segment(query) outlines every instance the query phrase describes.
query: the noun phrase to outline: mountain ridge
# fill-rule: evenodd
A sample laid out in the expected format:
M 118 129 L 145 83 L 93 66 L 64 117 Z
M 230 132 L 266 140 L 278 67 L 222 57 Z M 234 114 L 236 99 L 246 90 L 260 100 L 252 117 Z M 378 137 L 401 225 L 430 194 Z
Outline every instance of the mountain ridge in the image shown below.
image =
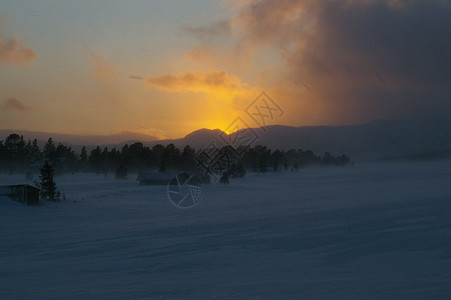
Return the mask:
M 345 154 L 356 159 L 376 159 L 386 157 L 396 157 L 421 153 L 447 151 L 451 150 L 451 121 L 441 120 L 424 121 L 410 120 L 376 120 L 365 124 L 337 126 L 301 126 L 297 127 L 282 125 L 273 125 L 257 128 L 250 128 L 250 133 L 254 134 L 252 141 L 253 146 L 260 144 L 272 149 L 278 149 L 282 150 L 295 149 L 311 150 L 319 154 L 329 152 L 335 155 Z M 120 147 L 128 143 L 141 142 L 147 146 L 153 146 L 157 144 L 167 145 L 171 143 L 180 148 L 189 145 L 198 149 L 212 145 L 220 147 L 228 143 L 235 147 L 240 146 L 231 142 L 237 140 L 239 133 L 233 133 L 228 135 L 219 129 L 212 129 L 202 128 L 177 139 L 166 139 L 160 140 L 150 135 L 122 132 L 124 133 L 108 136 L 79 136 L 71 141 L 59 139 L 66 137 L 77 137 L 73 135 L 55 135 L 51 136 L 55 142 L 60 142 L 73 145 L 76 150 L 81 148 L 82 144 L 77 144 L 77 141 L 91 141 L 95 139 L 95 143 L 84 143 L 88 150 L 94 146 L 111 147 Z M 26 131 L 0 130 L 0 138 L 9 132 L 20 134 Z M 43 136 L 47 133 L 35 133 Z M 24 134 L 24 138 L 32 139 Z M 108 143 L 100 143 L 105 140 Z M 34 132 L 25 132 L 29 134 Z
M 14 133 L 19 135 L 23 135 L 25 140 L 32 139 L 30 140 L 36 139 L 42 143 L 47 141 L 51 137 L 55 142 L 59 142 L 76 146 L 89 145 L 98 145 L 121 144 L 139 141 L 146 142 L 150 142 L 159 138 L 150 135 L 127 131 L 122 131 L 118 133 L 110 135 L 82 135 L 68 134 L 52 133 L 32 131 L 22 130 L 2 129 L 0 132 L 0 139 L 5 138 L 9 135 Z

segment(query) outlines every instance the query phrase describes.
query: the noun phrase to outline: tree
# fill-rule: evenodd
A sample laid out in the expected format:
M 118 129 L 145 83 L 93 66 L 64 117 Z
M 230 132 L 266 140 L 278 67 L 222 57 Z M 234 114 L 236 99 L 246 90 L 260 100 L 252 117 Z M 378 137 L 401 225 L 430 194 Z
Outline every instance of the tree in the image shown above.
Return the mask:
M 37 142 L 37 139 L 34 139 L 32 143 L 30 148 L 29 149 L 29 156 L 30 162 L 34 162 L 39 160 L 42 157 L 41 152 Z
M 339 167 L 340 166 L 346 165 L 350 163 L 350 159 L 345 155 L 342 155 L 336 158 L 336 163 Z
M 127 179 L 128 170 L 126 166 L 124 165 L 120 165 L 117 170 L 115 176 L 116 179 Z
M 173 170 L 177 169 L 177 166 L 180 160 L 180 152 L 172 143 L 168 145 L 167 145 L 163 153 L 160 164 L 160 172 L 165 172 L 168 170 Z
M 14 172 L 20 170 L 25 166 L 27 157 L 26 148 L 26 144 L 22 136 L 15 134 L 11 134 L 5 139 L 4 146 L 4 153 L 6 161 L 6 166 L 10 172 Z
M 81 152 L 80 157 L 80 161 L 83 165 L 87 163 L 88 158 L 87 151 L 85 146 L 83 146 Z
M 40 170 L 40 177 L 39 177 L 41 181 L 38 185 L 41 190 L 41 197 L 46 200 L 49 201 L 56 201 L 60 199 L 56 197 L 57 187 L 56 189 L 56 184 L 54 181 L 54 171 L 52 166 L 46 161 L 44 165 Z
M 270 162 L 272 166 L 273 170 L 274 171 L 278 171 L 284 155 L 283 154 L 280 150 L 277 149 L 277 150 L 272 153 L 270 158 Z
M 19 151 L 20 146 L 23 141 L 23 136 L 22 138 L 17 134 L 10 134 L 5 140 L 5 146 L 6 148 L 10 153 L 17 154 Z
M 53 159 L 54 158 L 56 153 L 56 149 L 52 138 L 49 138 L 46 144 L 45 144 L 43 153 L 45 158 L 49 159 Z
M 161 163 L 165 148 L 163 145 L 159 144 L 158 144 L 154 146 L 151 151 L 153 160 L 152 163 L 152 167 L 156 169 L 159 168 L 161 169 Z
M 323 163 L 321 164 L 328 165 L 335 164 L 336 162 L 334 157 L 328 152 L 326 152 L 323 157 L 321 162 Z
M 168 163 L 168 159 L 166 155 L 163 155 L 161 158 L 160 162 L 159 171 L 160 172 L 166 172 Z
M 271 152 L 266 146 L 262 146 L 258 145 L 254 148 L 257 153 L 258 159 L 258 171 L 261 172 L 267 172 L 267 168 Z
M 190 147 L 188 144 L 187 146 L 185 146 L 181 154 L 180 161 L 181 168 L 186 171 L 187 170 L 192 170 L 194 169 L 196 164 L 195 157 L 195 149 Z
M 0 141 L 0 161 L 6 160 L 6 149 L 4 145 L 3 146 L 3 141 Z M 1 165 L 3 166 L 3 162 Z
M 244 154 L 242 160 L 243 163 L 247 169 L 251 169 L 253 171 L 258 171 L 259 161 L 259 155 L 255 149 L 253 148 L 249 148 Z
M 88 160 L 89 162 L 89 164 L 93 171 L 98 174 L 103 173 L 104 167 L 103 159 L 102 155 L 102 151 L 98 145 L 95 149 L 91 150 L 90 155 Z
M 230 168 L 227 172 L 233 178 L 241 178 L 245 176 L 246 172 L 246 171 L 241 161 L 239 161 L 237 162 L 232 164 Z
M 219 182 L 223 184 L 229 184 L 229 176 L 228 172 L 223 172 Z

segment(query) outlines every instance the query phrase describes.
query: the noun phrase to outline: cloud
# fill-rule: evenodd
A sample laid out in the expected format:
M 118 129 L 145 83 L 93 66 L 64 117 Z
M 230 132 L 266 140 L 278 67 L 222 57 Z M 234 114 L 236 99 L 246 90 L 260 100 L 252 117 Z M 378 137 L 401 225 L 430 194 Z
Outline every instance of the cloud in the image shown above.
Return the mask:
M 215 21 L 205 26 L 187 26 L 183 27 L 183 32 L 197 39 L 199 43 L 186 53 L 186 58 L 190 61 L 208 68 L 220 69 L 220 65 L 225 66 L 229 66 L 246 63 L 242 59 L 238 61 L 236 56 L 227 55 L 229 50 L 227 44 L 228 40 L 233 37 L 232 26 L 232 20 L 223 20 L 221 21 Z
M 13 36 L 7 39 L 0 38 L 0 63 L 14 65 L 23 66 L 35 59 L 36 55 L 35 51 L 31 48 L 25 46 L 21 43 Z
M 266 63 L 259 60 L 263 51 L 274 51 L 280 55 L 284 64 L 281 72 L 273 76 L 284 79 L 278 82 L 281 95 L 291 95 L 289 100 L 298 103 L 297 119 L 308 118 L 313 112 L 308 109 L 315 106 L 314 113 L 321 116 L 321 123 L 355 123 L 380 118 L 426 118 L 451 116 L 451 38 L 451 1 L 446 0 L 245 0 L 235 6 L 236 11 L 230 22 L 236 40 L 229 55 L 252 60 L 254 65 Z M 194 57 L 203 55 L 199 51 L 190 53 Z M 210 45 L 212 53 L 215 46 Z M 307 101 L 315 104 L 306 105 Z
M 0 111 L 17 111 L 26 113 L 29 112 L 33 111 L 34 109 L 33 107 L 26 105 L 19 100 L 15 98 L 9 98 L 5 100 L 4 100 L 2 104 L 0 104 Z
M 222 91 L 237 92 L 248 87 L 247 85 L 242 83 L 240 79 L 235 75 L 229 75 L 225 70 L 215 71 L 211 71 L 207 72 L 198 70 L 194 71 L 175 74 L 166 74 L 156 77 L 148 78 L 146 81 L 146 85 L 163 90 L 181 92 L 185 91 L 198 92 L 215 92 Z
M 134 75 L 129 75 L 128 78 L 130 79 L 139 80 L 143 80 L 143 77 L 142 76 Z
M 83 44 L 80 45 L 89 58 L 91 65 L 91 75 L 96 79 L 102 81 L 108 81 L 114 79 L 116 75 L 117 71 L 115 67 L 101 55 L 91 49 L 87 46 Z
M 203 40 L 212 40 L 213 38 L 221 36 L 230 33 L 230 24 L 228 20 L 223 20 L 221 21 L 215 22 L 207 26 L 186 26 L 182 29 L 186 32 L 197 37 L 198 39 Z
M 213 62 L 216 58 L 215 54 L 212 50 L 207 47 L 195 46 L 194 48 L 187 53 L 187 57 L 191 60 L 197 62 L 202 61 L 209 62 Z

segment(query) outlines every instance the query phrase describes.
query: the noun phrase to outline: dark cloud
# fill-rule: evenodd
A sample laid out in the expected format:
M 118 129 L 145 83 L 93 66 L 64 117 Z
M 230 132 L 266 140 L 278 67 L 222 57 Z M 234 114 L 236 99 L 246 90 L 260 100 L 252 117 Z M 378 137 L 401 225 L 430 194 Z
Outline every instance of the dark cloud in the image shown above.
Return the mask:
M 29 112 L 33 111 L 33 108 L 30 106 L 26 105 L 19 100 L 15 98 L 9 98 L 5 100 L 4 100 L 2 104 L 0 104 L 0 111 L 14 111 L 25 112 Z
M 132 75 L 128 76 L 128 78 L 138 80 L 143 80 L 143 78 L 144 77 L 135 75 Z
M 154 88 L 171 91 L 190 91 L 197 92 L 224 91 L 222 90 L 231 91 L 242 89 L 242 84 L 238 77 L 233 75 L 229 75 L 226 71 L 222 70 L 216 71 L 211 71 L 207 72 L 198 70 L 194 71 L 175 74 L 166 74 L 156 77 L 148 78 L 146 81 L 146 85 Z
M 293 99 L 301 103 L 307 93 L 322 110 L 323 122 L 340 123 L 358 122 L 381 118 L 426 118 L 451 116 L 451 1 L 442 0 L 261 0 L 257 1 L 247 1 L 239 9 L 232 22 L 241 34 L 236 48 L 248 50 L 254 58 L 262 48 L 275 48 L 280 52 L 285 62 L 283 87 L 294 89 Z

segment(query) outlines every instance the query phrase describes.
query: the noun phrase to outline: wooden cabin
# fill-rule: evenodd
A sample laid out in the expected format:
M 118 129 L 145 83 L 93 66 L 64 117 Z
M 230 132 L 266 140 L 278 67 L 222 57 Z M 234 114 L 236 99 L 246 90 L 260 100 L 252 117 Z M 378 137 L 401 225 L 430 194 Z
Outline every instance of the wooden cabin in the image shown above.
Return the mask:
M 40 190 L 37 188 L 27 184 L 23 184 L 21 185 L 14 185 L 0 186 L 0 196 L 7 196 L 13 200 L 29 205 L 39 205 L 39 196 Z
M 137 179 L 140 183 L 140 185 L 167 185 L 171 180 L 171 179 L 177 175 L 177 173 L 167 172 L 140 172 Z
M 137 178 L 137 179 L 140 183 L 140 185 L 166 185 L 172 183 L 172 179 L 183 174 L 187 174 L 188 177 L 188 173 L 180 172 L 140 172 Z M 210 177 L 208 176 L 204 175 L 200 177 L 198 176 L 196 177 L 200 179 L 200 183 L 205 184 L 209 184 L 210 182 Z

